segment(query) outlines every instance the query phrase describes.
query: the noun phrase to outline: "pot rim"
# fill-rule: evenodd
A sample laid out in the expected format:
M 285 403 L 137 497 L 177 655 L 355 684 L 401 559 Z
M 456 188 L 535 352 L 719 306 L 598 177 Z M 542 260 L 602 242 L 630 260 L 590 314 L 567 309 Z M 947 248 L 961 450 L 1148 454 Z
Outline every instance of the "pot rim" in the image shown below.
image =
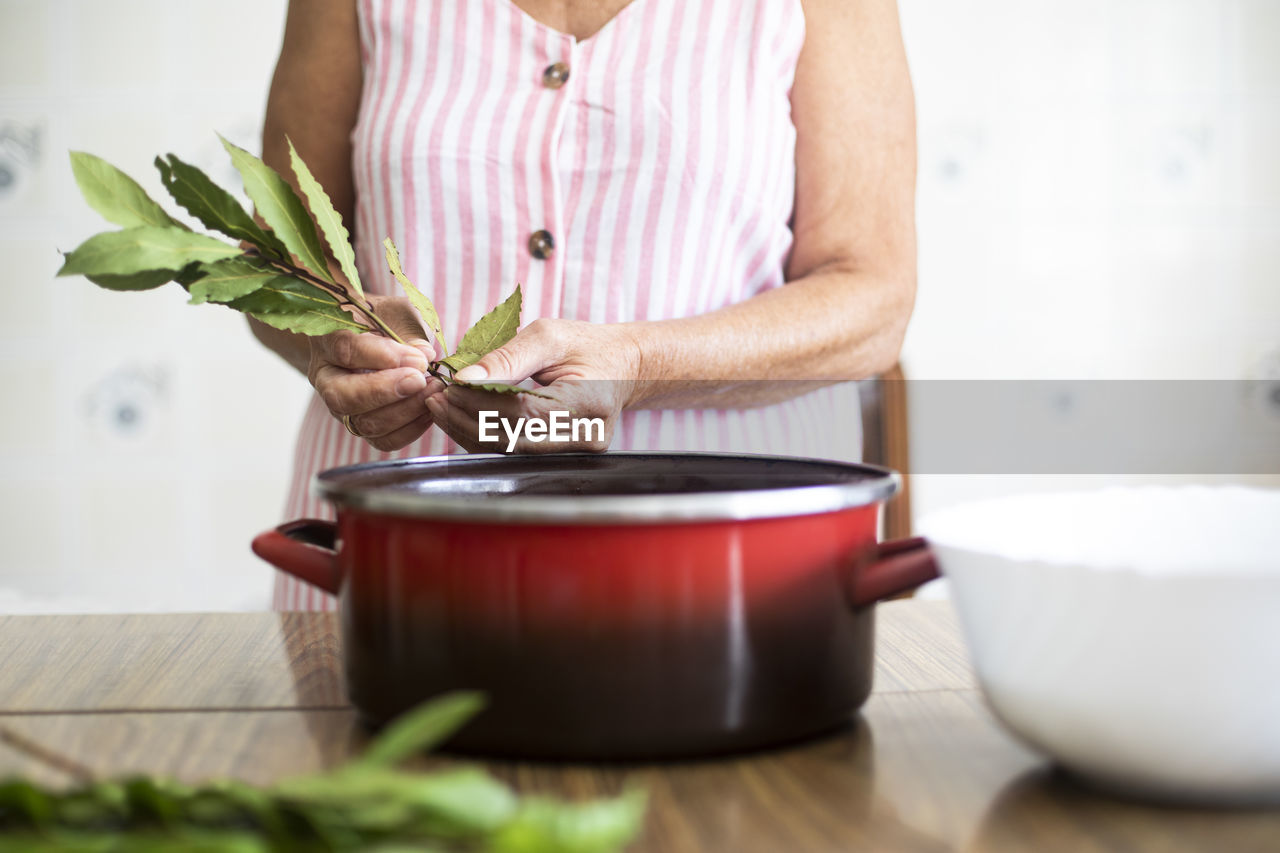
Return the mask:
M 894 495 L 901 488 L 901 475 L 891 469 L 863 463 L 773 455 L 694 452 L 612 451 L 602 456 L 669 458 L 727 458 L 809 466 L 865 476 L 852 482 L 742 490 L 670 494 L 563 496 L 535 495 L 506 496 L 427 493 L 344 485 L 339 481 L 371 471 L 436 464 L 463 465 L 510 458 L 500 453 L 432 456 L 377 461 L 330 469 L 314 475 L 311 491 L 342 509 L 352 509 L 374 514 L 475 522 L 583 524 L 642 524 L 671 522 L 738 521 L 820 514 L 876 504 Z M 525 457 L 546 460 L 600 459 L 603 454 L 575 453 Z

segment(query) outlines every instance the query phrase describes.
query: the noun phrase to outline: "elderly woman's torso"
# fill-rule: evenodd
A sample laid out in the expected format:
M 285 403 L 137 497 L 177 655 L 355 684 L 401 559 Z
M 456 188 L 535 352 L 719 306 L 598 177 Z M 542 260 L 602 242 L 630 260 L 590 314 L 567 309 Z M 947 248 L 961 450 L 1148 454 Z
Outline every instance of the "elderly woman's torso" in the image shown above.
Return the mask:
M 557 4 L 495 0 L 361 0 L 359 19 L 366 71 L 360 113 L 353 135 L 358 255 L 369 280 L 392 284 L 382 273 L 381 240 L 390 235 L 402 249 L 407 273 L 436 301 L 451 340 L 520 282 L 525 296 L 524 318 L 559 317 L 605 322 L 671 318 L 706 312 L 782 284 L 791 238 L 795 132 L 790 117 L 789 91 L 805 28 L 799 0 L 744 4 L 735 0 L 613 0 L 574 17 L 575 26 L 595 33 L 582 41 L 534 18 Z

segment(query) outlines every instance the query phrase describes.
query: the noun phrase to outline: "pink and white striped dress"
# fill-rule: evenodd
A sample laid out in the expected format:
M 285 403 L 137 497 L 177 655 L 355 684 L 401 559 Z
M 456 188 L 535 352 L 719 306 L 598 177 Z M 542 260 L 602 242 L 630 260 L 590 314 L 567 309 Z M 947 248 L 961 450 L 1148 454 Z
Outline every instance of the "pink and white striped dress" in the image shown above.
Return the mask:
M 606 322 L 665 319 L 708 312 L 784 284 L 784 265 L 792 243 L 795 135 L 789 96 L 805 28 L 800 0 L 634 0 L 594 36 L 581 41 L 538 22 L 509 0 L 358 0 L 365 78 L 354 144 L 357 264 L 368 289 L 390 293 L 396 289 L 382 259 L 381 240 L 390 235 L 400 248 L 406 273 L 435 301 L 451 342 L 520 281 L 524 294 L 524 324 L 540 316 Z M 855 387 L 846 384 L 802 396 L 780 405 L 743 411 L 643 411 L 623 414 L 612 448 L 766 452 L 855 460 L 862 450 Z M 453 444 L 436 428 L 397 454 L 383 454 L 347 434 L 316 397 L 310 403 L 299 435 L 287 517 L 331 517 L 329 508 L 309 494 L 310 478 L 326 468 L 376 459 L 456 452 Z M 280 574 L 273 605 L 284 610 L 332 609 L 332 598 Z M 551 234 L 555 249 L 545 260 L 532 255 L 528 238 L 540 230 Z

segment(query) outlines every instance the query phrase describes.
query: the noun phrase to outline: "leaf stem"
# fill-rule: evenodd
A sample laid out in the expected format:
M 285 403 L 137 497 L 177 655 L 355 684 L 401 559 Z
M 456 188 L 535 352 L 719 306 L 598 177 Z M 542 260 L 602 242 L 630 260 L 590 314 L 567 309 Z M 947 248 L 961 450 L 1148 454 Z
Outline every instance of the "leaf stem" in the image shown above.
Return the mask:
M 384 321 L 374 312 L 372 308 L 361 302 L 348 299 L 348 303 L 353 305 L 371 321 L 375 324 L 382 333 L 399 343 L 404 344 L 406 343 L 397 333 L 384 323 Z

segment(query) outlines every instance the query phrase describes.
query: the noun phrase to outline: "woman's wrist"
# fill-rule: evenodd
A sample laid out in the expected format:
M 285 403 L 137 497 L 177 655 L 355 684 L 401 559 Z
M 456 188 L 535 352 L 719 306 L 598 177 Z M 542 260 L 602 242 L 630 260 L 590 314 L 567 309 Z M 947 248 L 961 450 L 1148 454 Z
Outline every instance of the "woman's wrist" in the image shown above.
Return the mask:
M 635 321 L 617 324 L 616 328 L 621 336 L 619 351 L 625 353 L 626 367 L 623 373 L 628 378 L 622 406 L 624 410 L 648 408 L 648 402 L 661 394 L 660 389 L 663 383 L 671 379 L 669 371 L 671 355 L 667 348 L 658 323 L 649 321 Z

